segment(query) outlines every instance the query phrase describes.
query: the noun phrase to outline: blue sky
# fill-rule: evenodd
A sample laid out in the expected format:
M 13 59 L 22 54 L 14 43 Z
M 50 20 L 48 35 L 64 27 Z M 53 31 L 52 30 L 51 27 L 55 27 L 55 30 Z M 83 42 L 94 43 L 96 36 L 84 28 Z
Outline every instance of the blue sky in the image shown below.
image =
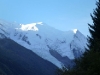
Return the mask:
M 0 0 L 0 19 L 2 19 L 12 22 L 22 23 L 24 24 L 36 22 L 41 22 L 41 21 L 51 26 L 56 28 L 57 29 L 61 30 L 66 31 L 77 28 L 80 31 L 85 35 L 88 35 L 89 34 L 88 29 L 88 23 L 92 24 L 92 19 L 91 21 L 90 13 L 93 13 L 93 9 L 95 9 L 96 5 L 95 6 L 96 0 Z

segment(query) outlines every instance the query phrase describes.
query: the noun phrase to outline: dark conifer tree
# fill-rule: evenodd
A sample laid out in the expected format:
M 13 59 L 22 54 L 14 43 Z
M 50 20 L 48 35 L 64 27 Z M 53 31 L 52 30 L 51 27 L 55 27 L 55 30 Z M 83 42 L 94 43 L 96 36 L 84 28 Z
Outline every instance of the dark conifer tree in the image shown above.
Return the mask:
M 91 35 L 90 38 L 88 35 L 88 45 L 87 43 L 88 49 L 87 47 L 86 51 L 81 58 L 77 60 L 76 65 L 76 70 L 79 71 L 80 71 L 80 75 L 100 75 L 100 0 L 97 1 L 99 2 L 96 2 L 97 8 L 94 10 L 93 15 L 91 13 L 91 19 L 92 17 L 93 24 L 88 24 L 89 26 L 89 31 Z
M 86 74 L 87 75 L 100 75 L 100 0 L 97 1 L 99 2 L 96 2 L 97 7 L 94 11 L 92 16 L 91 14 L 92 21 L 93 19 L 93 24 L 91 25 L 92 24 L 88 24 L 89 26 L 89 31 L 91 35 L 92 36 L 88 37 L 88 46 L 87 44 L 88 48 L 87 51 L 86 51 L 81 59 L 80 67 L 83 69 Z
M 83 56 L 78 59 L 76 59 L 76 66 L 74 67 L 70 70 L 68 70 L 64 73 L 61 74 L 64 75 L 100 75 L 100 0 L 99 0 L 96 2 L 97 8 L 94 10 L 93 15 L 91 13 L 91 17 L 93 21 L 93 24 L 88 24 L 89 26 L 89 31 L 91 35 L 92 36 L 88 36 L 88 45 L 87 43 L 88 49 L 87 47 L 85 54 L 84 52 Z
M 88 37 L 88 43 L 89 51 L 91 49 L 95 51 L 93 52 L 100 52 L 100 43 L 99 45 L 100 41 L 100 0 L 97 1 L 99 2 L 96 2 L 97 7 L 94 11 L 92 16 L 91 14 L 92 21 L 93 19 L 93 24 L 91 25 L 92 24 L 88 24 L 89 26 L 89 30 L 91 35 L 92 36 Z
M 76 70 L 79 71 L 80 71 L 80 75 L 85 75 L 83 74 L 88 75 L 100 75 L 100 0 L 99 0 L 96 2 L 97 8 L 94 10 L 93 15 L 91 13 L 91 19 L 92 17 L 93 24 L 88 24 L 89 26 L 89 31 L 91 35 L 90 38 L 88 35 L 88 45 L 87 43 L 88 49 L 87 47 L 86 51 L 81 58 L 77 60 L 76 65 Z

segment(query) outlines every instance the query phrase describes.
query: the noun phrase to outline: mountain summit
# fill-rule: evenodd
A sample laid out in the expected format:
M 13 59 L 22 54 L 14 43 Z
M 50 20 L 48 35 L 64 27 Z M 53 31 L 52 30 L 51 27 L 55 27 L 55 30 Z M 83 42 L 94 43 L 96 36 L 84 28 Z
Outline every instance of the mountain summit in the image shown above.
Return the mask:
M 0 30 L 1 38 L 5 38 L 6 37 L 11 39 L 19 44 L 24 47 L 31 50 L 39 56 L 44 59 L 49 61 L 58 67 L 61 67 L 62 63 L 64 65 L 69 65 L 71 61 L 72 60 L 80 56 L 85 50 L 86 45 L 87 41 L 86 38 L 80 31 L 76 29 L 68 31 L 61 31 L 52 27 L 49 26 L 42 22 L 33 23 L 29 24 L 20 24 L 10 23 L 0 20 Z

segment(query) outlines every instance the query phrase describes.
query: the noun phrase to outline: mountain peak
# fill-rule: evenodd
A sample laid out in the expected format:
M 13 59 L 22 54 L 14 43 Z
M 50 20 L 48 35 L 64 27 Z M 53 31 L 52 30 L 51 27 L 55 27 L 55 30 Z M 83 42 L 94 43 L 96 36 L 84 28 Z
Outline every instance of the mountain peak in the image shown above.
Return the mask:
M 45 23 L 41 22 L 37 22 L 36 24 L 43 25 Z
M 73 32 L 76 34 L 78 30 L 79 29 L 73 29 Z
M 78 53 L 79 53 L 84 50 L 84 47 L 86 43 L 86 39 L 84 35 L 82 35 L 82 33 L 76 29 L 75 29 L 68 31 L 64 32 L 66 31 L 61 31 L 50 26 L 49 26 L 46 24 L 42 22 L 39 22 L 27 24 L 17 24 L 4 22 L 0 21 L 1 25 L 0 26 L 0 33 L 4 34 L 6 36 L 6 32 L 10 34 L 7 37 L 8 37 L 16 42 L 21 45 L 28 49 L 32 50 L 35 53 L 44 59 L 49 61 L 56 65 L 56 66 L 61 67 L 61 63 L 63 63 L 57 59 L 53 56 L 52 55 L 50 52 L 50 50 L 55 50 L 55 52 L 57 52 L 62 58 L 67 57 L 72 60 L 76 57 L 73 55 L 77 53 L 76 51 L 78 51 Z M 74 53 L 73 52 L 74 50 Z
M 37 31 L 38 31 L 37 25 L 43 25 L 43 22 L 38 22 L 36 23 L 24 24 L 20 24 L 21 27 L 20 28 L 21 30 L 26 31 L 30 30 Z

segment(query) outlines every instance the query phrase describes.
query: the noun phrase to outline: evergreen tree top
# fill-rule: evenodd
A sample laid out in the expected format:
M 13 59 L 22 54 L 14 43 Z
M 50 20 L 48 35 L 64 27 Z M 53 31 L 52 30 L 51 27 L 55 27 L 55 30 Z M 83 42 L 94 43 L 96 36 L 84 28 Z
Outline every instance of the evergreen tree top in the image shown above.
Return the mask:
M 91 37 L 88 37 L 88 42 L 89 44 L 88 45 L 89 49 L 94 49 L 98 46 L 97 43 L 98 41 L 100 44 L 100 0 L 97 1 L 99 2 L 96 2 L 97 7 L 96 8 L 93 13 L 93 16 L 91 13 L 91 17 L 93 21 L 93 22 L 92 26 L 91 24 L 87 24 L 89 25 L 89 31 L 91 35 Z M 96 47 L 96 45 L 97 45 L 97 46 Z M 100 45 L 99 44 L 99 46 L 100 46 Z

